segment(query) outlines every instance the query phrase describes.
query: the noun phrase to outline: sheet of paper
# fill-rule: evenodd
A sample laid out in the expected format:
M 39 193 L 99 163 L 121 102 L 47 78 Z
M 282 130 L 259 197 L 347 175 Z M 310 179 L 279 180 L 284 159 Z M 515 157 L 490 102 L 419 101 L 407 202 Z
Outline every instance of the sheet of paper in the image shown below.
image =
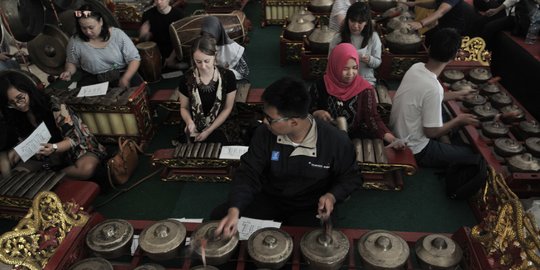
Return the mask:
M 220 159 L 226 159 L 239 160 L 242 155 L 248 151 L 248 146 L 222 146 L 221 151 L 219 158 Z
M 22 142 L 14 148 L 16 152 L 20 157 L 23 162 L 25 162 L 37 153 L 41 147 L 41 143 L 46 143 L 51 139 L 51 135 L 45 124 L 43 122 L 32 132 L 33 133 L 29 136 Z
M 72 82 L 68 87 L 69 90 L 74 90 L 77 86 L 77 82 Z
M 81 87 L 81 88 L 77 96 L 77 97 L 92 96 L 97 96 L 104 95 L 107 93 L 109 82 L 104 82 L 98 84 L 90 85 Z
M 133 256 L 134 255 L 137 248 L 139 244 L 139 235 L 133 235 L 132 243 L 130 248 L 131 252 L 131 256 Z
M 280 222 L 276 222 L 271 220 L 264 220 L 242 217 L 239 220 L 238 225 L 239 239 L 242 240 L 248 240 L 252 233 L 262 228 L 280 228 L 281 224 Z

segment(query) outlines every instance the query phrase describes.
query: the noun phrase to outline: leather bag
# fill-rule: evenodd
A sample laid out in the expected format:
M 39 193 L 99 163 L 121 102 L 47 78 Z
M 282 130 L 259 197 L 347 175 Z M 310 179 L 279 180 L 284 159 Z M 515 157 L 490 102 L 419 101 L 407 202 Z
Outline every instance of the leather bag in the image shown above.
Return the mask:
M 141 147 L 134 142 L 133 140 L 120 137 L 118 141 L 119 147 L 118 153 L 108 160 L 107 165 L 109 182 L 112 187 L 116 189 L 116 185 L 120 185 L 125 183 L 128 181 L 138 164 L 138 154 L 142 152 Z

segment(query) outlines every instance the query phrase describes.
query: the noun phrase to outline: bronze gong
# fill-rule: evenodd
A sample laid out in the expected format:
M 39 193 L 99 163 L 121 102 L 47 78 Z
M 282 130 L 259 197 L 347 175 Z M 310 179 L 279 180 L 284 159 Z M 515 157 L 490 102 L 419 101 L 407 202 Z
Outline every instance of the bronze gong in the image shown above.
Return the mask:
M 28 51 L 35 65 L 43 71 L 52 75 L 58 75 L 63 72 L 66 59 L 66 49 L 69 39 L 67 35 L 59 28 L 53 25 L 47 24 L 41 34 L 32 40 L 28 42 Z

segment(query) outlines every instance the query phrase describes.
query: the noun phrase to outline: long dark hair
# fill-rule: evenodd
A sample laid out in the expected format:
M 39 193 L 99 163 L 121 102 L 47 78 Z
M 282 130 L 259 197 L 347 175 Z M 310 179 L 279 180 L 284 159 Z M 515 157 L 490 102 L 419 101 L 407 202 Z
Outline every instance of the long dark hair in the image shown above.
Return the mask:
M 341 43 L 351 43 L 351 32 L 349 28 L 349 21 L 356 22 L 366 22 L 365 26 L 361 33 L 363 37 L 361 48 L 366 47 L 373 34 L 374 30 L 371 15 L 371 11 L 367 3 L 368 2 L 357 2 L 352 4 L 347 11 L 343 24 L 341 28 Z
M 99 22 L 102 21 L 102 28 L 99 36 L 105 41 L 109 40 L 110 36 L 109 27 L 108 23 L 99 11 L 94 11 L 90 5 L 82 5 L 75 13 L 81 12 L 82 16 L 78 18 L 75 14 L 76 30 L 76 35 L 81 39 L 87 42 L 90 39 L 82 32 L 79 20 L 83 18 L 93 18 Z M 89 11 L 89 13 L 84 13 L 85 11 Z
M 18 136 L 24 138 L 30 135 L 35 129 L 35 128 L 29 120 L 26 112 L 22 112 L 16 109 L 9 108 L 7 93 L 10 88 L 14 88 L 27 94 L 30 109 L 35 117 L 36 123 L 44 122 L 52 135 L 52 141 L 61 141 L 63 136 L 57 126 L 52 113 L 50 97 L 39 90 L 27 78 L 20 74 L 13 72 L 8 72 L 0 75 L 0 107 L 8 126 L 15 127 Z

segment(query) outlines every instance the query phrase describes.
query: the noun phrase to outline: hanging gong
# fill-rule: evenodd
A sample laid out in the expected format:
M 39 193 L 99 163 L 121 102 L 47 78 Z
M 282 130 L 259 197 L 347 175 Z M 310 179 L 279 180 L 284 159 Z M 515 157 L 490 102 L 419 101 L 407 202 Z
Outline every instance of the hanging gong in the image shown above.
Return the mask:
M 113 13 L 105 6 L 101 0 L 84 0 L 85 4 L 89 5 L 91 6 L 93 10 L 98 12 L 102 15 L 104 20 L 106 21 L 108 25 L 113 27 L 120 28 L 120 25 L 117 20 Z
M 66 48 L 69 40 L 66 34 L 59 28 L 53 25 L 47 24 L 42 33 L 32 40 L 27 43 L 29 55 L 32 59 L 34 64 L 43 71 L 52 75 L 58 75 L 64 71 L 64 66 L 66 59 Z
M 14 37 L 17 41 L 24 42 L 30 41 L 35 37 L 43 30 L 45 22 L 45 12 L 40 0 L 20 0 L 16 1 L 12 0 L 0 0 L 0 8 L 6 16 L 7 24 L 6 28 L 11 30 Z

